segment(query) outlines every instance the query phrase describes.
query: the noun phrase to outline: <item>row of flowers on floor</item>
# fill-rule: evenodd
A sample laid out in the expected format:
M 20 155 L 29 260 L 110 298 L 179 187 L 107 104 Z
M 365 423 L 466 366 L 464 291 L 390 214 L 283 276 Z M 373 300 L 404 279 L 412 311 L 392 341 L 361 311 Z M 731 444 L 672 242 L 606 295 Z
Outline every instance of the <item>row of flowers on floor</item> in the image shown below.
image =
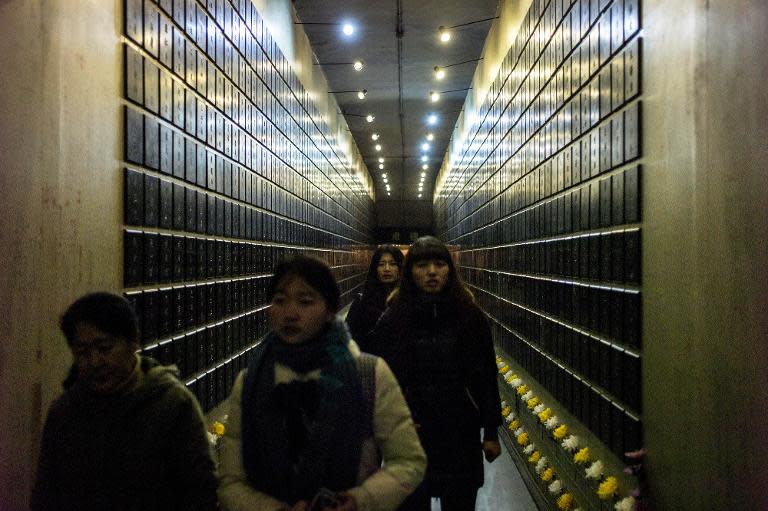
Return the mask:
M 581 440 L 575 435 L 571 434 L 567 425 L 554 415 L 552 409 L 546 406 L 511 369 L 501 356 L 497 356 L 496 361 L 499 372 L 507 383 L 514 389 L 515 394 L 532 414 L 536 415 L 553 439 L 558 442 L 564 450 L 573 455 L 573 462 L 584 468 L 585 476 L 588 480 L 597 482 L 596 495 L 603 501 L 613 500 L 615 511 L 632 511 L 636 509 L 635 499 L 631 495 L 621 499 L 617 494 L 619 485 L 616 477 L 605 474 L 605 465 L 600 459 L 594 460 L 589 447 L 581 445 Z M 547 486 L 559 509 L 565 511 L 574 511 L 574 495 L 567 491 L 547 459 L 536 447 L 523 427 L 519 419 L 506 401 L 502 401 L 502 412 L 507 428 L 511 431 L 529 462 L 535 466 L 535 472 Z

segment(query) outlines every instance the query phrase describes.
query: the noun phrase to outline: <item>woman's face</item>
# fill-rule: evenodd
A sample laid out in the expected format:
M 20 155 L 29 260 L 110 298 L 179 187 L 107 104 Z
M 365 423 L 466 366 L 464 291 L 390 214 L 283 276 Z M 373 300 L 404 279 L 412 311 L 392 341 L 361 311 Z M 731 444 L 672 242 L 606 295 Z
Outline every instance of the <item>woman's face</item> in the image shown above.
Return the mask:
M 377 268 L 377 275 L 380 282 L 384 284 L 392 284 L 397 282 L 399 278 L 399 268 L 392 254 L 384 253 L 379 261 Z
M 439 293 L 444 290 L 448 282 L 448 278 L 450 269 L 448 263 L 440 259 L 427 259 L 416 262 L 413 266 L 412 271 L 414 282 L 419 289 L 426 293 Z
M 293 275 L 287 275 L 278 284 L 268 310 L 268 315 L 271 327 L 281 340 L 289 344 L 300 344 L 316 336 L 334 317 L 334 313 L 330 311 L 325 300 L 320 293 L 299 276 Z

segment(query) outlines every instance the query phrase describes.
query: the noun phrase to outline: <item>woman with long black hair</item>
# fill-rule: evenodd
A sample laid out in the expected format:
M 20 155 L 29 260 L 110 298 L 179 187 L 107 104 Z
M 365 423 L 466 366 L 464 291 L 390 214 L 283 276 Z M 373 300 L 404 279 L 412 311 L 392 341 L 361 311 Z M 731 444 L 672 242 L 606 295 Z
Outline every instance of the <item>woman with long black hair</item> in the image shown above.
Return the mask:
M 386 363 L 379 358 L 362 353 L 350 338 L 345 324 L 335 317 L 340 301 L 339 289 L 328 266 L 320 260 L 304 256 L 298 256 L 278 264 L 268 289 L 271 331 L 251 355 L 248 369 L 239 375 L 232 390 L 226 431 L 221 441 L 219 498 L 224 511 L 332 510 L 339 511 L 394 510 L 421 481 L 426 461 L 408 409 L 397 382 Z
M 362 292 L 357 295 L 348 312 L 346 318 L 352 337 L 358 344 L 363 351 L 367 351 L 367 335 L 373 328 L 386 307 L 386 299 L 399 283 L 404 257 L 400 249 L 393 245 L 384 244 L 378 247 L 373 253 L 367 276 Z
M 400 286 L 390 298 L 389 305 L 371 335 L 371 352 L 380 355 L 389 363 L 399 382 L 409 405 L 428 459 L 427 473 L 423 483 L 399 509 L 411 511 L 429 511 L 431 496 L 440 498 L 442 511 L 474 511 L 477 492 L 484 480 L 483 457 L 492 462 L 500 453 L 497 428 L 501 425 L 500 403 L 492 338 L 487 318 L 474 301 L 474 297 L 462 282 L 447 247 L 435 237 L 421 237 L 412 244 L 406 257 Z

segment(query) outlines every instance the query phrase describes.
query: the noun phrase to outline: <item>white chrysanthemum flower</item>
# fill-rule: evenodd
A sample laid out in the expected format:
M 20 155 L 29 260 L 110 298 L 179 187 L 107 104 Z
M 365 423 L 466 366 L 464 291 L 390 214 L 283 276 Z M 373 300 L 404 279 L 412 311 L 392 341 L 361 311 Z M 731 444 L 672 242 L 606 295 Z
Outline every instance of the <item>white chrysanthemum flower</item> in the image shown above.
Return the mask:
M 211 432 L 207 432 L 208 441 L 212 446 L 216 446 L 219 437 L 215 434 Z
M 550 484 L 548 488 L 550 493 L 554 494 L 555 495 L 559 494 L 562 490 L 562 484 L 559 480 L 555 480 Z
M 542 456 L 537 463 L 535 469 L 537 474 L 541 474 L 543 472 L 547 465 L 547 458 L 543 456 Z
M 510 382 L 510 385 L 515 388 L 520 386 L 522 385 L 522 381 L 520 378 L 516 378 Z
M 585 471 L 587 479 L 597 479 L 599 480 L 602 476 L 604 472 L 604 466 L 602 460 L 595 460 Z
M 524 429 L 521 427 L 514 431 L 514 436 L 517 437 L 524 432 Z
M 529 391 L 522 396 L 522 400 L 527 402 L 529 400 L 533 398 L 534 396 L 533 392 L 529 390 Z
M 564 440 L 563 439 L 562 446 L 563 448 L 571 452 L 576 450 L 579 446 L 579 441 L 578 437 L 574 435 L 571 435 Z
M 512 376 L 515 373 L 511 370 L 509 370 L 502 376 L 505 378 Z
M 559 425 L 560 422 L 558 417 L 556 416 L 551 416 L 545 423 L 545 425 L 548 430 L 552 430 Z
M 515 418 L 515 414 L 513 413 L 511 413 L 505 417 L 505 421 L 508 423 L 511 423 Z
M 533 408 L 533 413 L 537 415 L 542 412 L 546 409 L 546 406 L 542 403 L 539 404 Z
M 501 409 L 503 409 L 507 407 L 507 403 L 506 400 L 502 400 L 501 403 Z
M 526 446 L 523 452 L 528 455 L 530 455 L 535 449 L 535 445 L 532 443 L 530 443 L 530 444 Z
M 623 499 L 615 504 L 615 511 L 633 511 L 635 504 L 635 499 L 631 496 L 630 496 Z

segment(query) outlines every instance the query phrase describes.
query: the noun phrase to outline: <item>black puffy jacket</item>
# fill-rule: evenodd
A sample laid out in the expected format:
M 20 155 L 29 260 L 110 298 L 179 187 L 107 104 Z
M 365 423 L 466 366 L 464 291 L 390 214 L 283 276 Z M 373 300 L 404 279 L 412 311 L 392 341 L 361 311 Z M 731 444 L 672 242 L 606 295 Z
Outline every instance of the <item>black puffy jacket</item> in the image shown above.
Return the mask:
M 501 425 L 500 403 L 492 338 L 488 321 L 483 312 L 474 304 L 461 305 L 449 299 L 423 296 L 409 304 L 396 303 L 385 311 L 371 334 L 370 351 L 383 357 L 390 365 L 400 384 L 409 405 L 428 459 L 426 482 L 431 495 L 437 496 L 482 486 L 484 477 L 480 428 L 484 429 L 484 440 L 498 439 L 497 428 Z

